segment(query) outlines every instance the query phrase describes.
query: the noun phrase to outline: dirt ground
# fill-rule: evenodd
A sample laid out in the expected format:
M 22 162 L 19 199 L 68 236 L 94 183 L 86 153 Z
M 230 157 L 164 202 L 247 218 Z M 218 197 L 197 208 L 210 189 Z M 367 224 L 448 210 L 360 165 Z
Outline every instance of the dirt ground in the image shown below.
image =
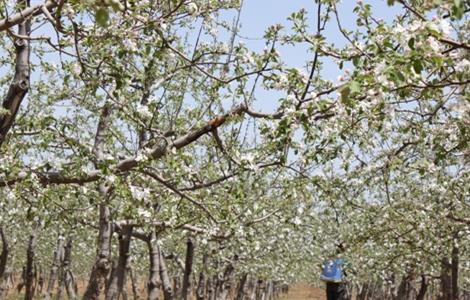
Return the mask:
M 281 298 L 281 300 L 325 300 L 326 298 L 325 290 L 317 288 L 312 287 L 307 284 L 303 283 L 299 283 L 293 285 L 289 287 L 289 293 Z
M 287 295 L 283 295 L 279 300 L 326 300 L 325 290 L 323 289 L 313 287 L 305 283 L 298 283 L 290 286 L 289 291 Z M 15 294 L 15 290 L 11 290 L 9 294 L 6 299 L 9 300 L 19 300 L 24 298 L 24 294 Z M 138 292 L 143 295 L 145 294 L 145 286 L 141 285 Z M 79 290 L 83 290 L 85 287 L 85 282 L 79 282 Z M 42 299 L 42 296 L 36 296 L 35 299 Z M 128 287 L 129 294 L 131 291 L 130 287 Z M 141 299 L 145 299 L 144 295 Z

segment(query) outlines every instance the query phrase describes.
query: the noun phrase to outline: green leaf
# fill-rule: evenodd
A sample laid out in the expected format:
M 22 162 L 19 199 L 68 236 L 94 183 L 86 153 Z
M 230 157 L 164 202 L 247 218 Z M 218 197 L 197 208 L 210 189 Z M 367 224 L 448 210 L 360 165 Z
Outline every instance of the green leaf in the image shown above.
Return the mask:
M 394 5 L 395 0 L 387 0 L 387 4 L 390 6 Z
M 348 86 L 346 86 L 340 90 L 341 98 L 341 102 L 347 106 L 350 107 L 354 107 L 354 103 L 352 99 L 350 98 L 351 92 L 351 88 Z
M 349 85 L 350 91 L 352 94 L 359 93 L 361 89 L 360 84 L 358 81 L 352 81 Z
M 461 19 L 465 13 L 465 11 L 464 2 L 461 0 L 454 0 L 454 4 L 452 8 L 452 16 L 458 18 L 456 19 Z
M 96 22 L 99 26 L 105 27 L 107 25 L 109 18 L 109 14 L 107 10 L 103 8 L 99 8 L 96 12 L 95 18 Z
M 415 40 L 416 39 L 412 38 L 408 41 L 408 44 L 409 48 L 413 50 L 415 49 L 414 44 L 415 46 Z
M 405 77 L 403 73 L 397 70 L 396 73 L 396 77 L 401 81 L 405 81 Z
M 413 68 L 416 73 L 419 74 L 423 71 L 423 66 L 420 60 L 417 60 L 413 61 Z
M 64 85 L 68 85 L 70 81 L 70 74 L 67 74 L 65 75 L 63 81 L 64 79 Z
M 361 63 L 361 61 L 359 57 L 355 56 L 356 57 L 353 57 L 352 61 L 354 66 L 357 67 L 359 67 Z

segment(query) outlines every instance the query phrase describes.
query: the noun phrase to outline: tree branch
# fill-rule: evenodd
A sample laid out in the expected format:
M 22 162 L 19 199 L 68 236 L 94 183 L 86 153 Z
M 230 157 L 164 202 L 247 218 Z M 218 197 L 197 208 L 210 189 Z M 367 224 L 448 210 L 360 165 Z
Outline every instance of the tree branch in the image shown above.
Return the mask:
M 58 4 L 54 1 L 49 0 L 42 4 L 31 7 L 26 8 L 21 11 L 6 18 L 0 21 L 0 31 L 4 31 L 27 20 L 30 17 L 39 15 L 43 13 L 43 7 L 48 10 L 55 8 Z
M 245 110 L 245 106 L 240 105 L 223 115 L 217 117 L 206 123 L 206 125 L 192 131 L 170 143 L 166 141 L 159 144 L 150 152 L 149 159 L 152 160 L 156 160 L 163 157 L 167 154 L 167 150 L 173 148 L 177 150 L 182 148 L 194 142 L 204 135 L 221 126 L 231 117 L 242 114 Z M 47 172 L 29 171 L 37 176 L 42 185 L 61 184 L 83 184 L 96 181 L 102 176 L 101 170 L 94 170 L 82 176 L 69 176 L 63 172 L 53 171 Z M 130 171 L 139 165 L 139 160 L 137 156 L 133 156 L 122 160 L 109 168 L 113 174 L 120 174 Z M 22 174 L 17 177 L 12 179 L 6 178 L 0 178 L 0 187 L 9 186 L 23 181 L 28 177 L 27 174 Z
M 0 148 L 6 138 L 6 136 L 13 124 L 20 106 L 29 89 L 30 83 L 30 47 L 28 39 L 18 39 L 15 41 L 16 53 L 15 72 L 13 80 L 9 87 L 8 91 L 2 105 L 2 107 L 8 112 L 4 115 L 0 115 Z M 31 22 L 29 19 L 20 19 L 25 22 L 19 22 L 14 24 L 19 24 L 18 29 L 18 35 L 30 38 Z M 18 3 L 21 6 L 27 6 L 26 2 L 19 0 Z

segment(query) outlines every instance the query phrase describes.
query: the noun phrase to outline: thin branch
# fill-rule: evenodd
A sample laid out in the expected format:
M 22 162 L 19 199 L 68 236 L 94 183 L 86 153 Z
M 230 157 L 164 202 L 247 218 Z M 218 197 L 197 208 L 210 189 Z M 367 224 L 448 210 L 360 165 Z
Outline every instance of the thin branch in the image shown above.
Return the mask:
M 205 212 L 205 213 L 210 219 L 216 223 L 220 223 L 203 204 L 191 197 L 180 191 L 173 185 L 163 178 L 154 172 L 149 170 L 144 170 L 140 172 L 154 179 L 176 194 L 181 197 L 187 200 L 198 207 Z

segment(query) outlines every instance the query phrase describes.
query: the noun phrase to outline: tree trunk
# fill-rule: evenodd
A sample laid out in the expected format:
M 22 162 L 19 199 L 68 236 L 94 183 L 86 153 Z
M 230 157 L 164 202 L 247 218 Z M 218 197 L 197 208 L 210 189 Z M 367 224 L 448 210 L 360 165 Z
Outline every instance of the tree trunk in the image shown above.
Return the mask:
M 8 288 L 7 283 L 8 278 L 7 277 L 8 274 L 6 272 L 8 259 L 9 251 L 9 244 L 4 232 L 3 227 L 0 226 L 0 237 L 2 241 L 2 252 L 0 256 L 0 299 L 5 299 L 7 292 Z
M 110 282 L 106 296 L 106 300 L 117 300 L 122 292 L 124 287 L 126 275 L 126 271 L 128 267 L 128 263 L 130 244 L 132 236 L 132 231 L 134 227 L 126 225 L 122 227 L 122 230 L 119 234 L 119 253 L 118 262 L 111 275 Z
M 420 289 L 419 291 L 416 299 L 419 300 L 424 300 L 425 298 L 426 293 L 428 288 L 428 284 L 427 279 L 423 274 L 421 277 L 421 284 Z
M 450 300 L 452 296 L 452 286 L 451 269 L 451 265 L 447 257 L 443 257 L 441 261 L 441 265 L 440 286 L 440 291 L 439 300 Z
M 4 274 L 6 269 L 8 256 L 9 252 L 9 246 L 8 241 L 6 237 L 2 226 L 0 226 L 0 235 L 2 243 L 2 252 L 0 256 L 0 277 L 3 278 Z
M 54 252 L 54 256 L 51 269 L 47 287 L 47 290 L 44 299 L 46 300 L 50 300 L 57 276 L 61 262 L 63 259 L 63 252 L 64 248 L 63 246 L 64 242 L 64 238 L 60 235 L 59 236 L 57 242 L 56 250 Z
M 39 277 L 37 285 L 38 285 L 38 293 L 42 293 L 44 286 L 46 278 L 45 270 L 44 272 L 41 268 L 39 272 Z
M 271 281 L 268 281 L 266 288 L 266 299 L 271 300 L 273 299 L 274 295 L 274 286 L 273 281 L 269 280 Z
M 253 278 L 252 280 L 251 278 L 250 291 L 248 298 L 250 300 L 256 300 L 256 294 L 258 282 L 259 281 L 255 278 Z
M 402 279 L 398 288 L 397 296 L 394 298 L 397 300 L 406 300 L 410 299 L 411 295 L 410 296 L 412 287 L 411 284 L 411 277 L 409 276 L 404 276 Z M 374 285 L 377 286 L 377 284 Z
M 459 274 L 459 249 L 455 244 L 452 250 L 451 265 L 451 274 L 452 278 L 451 280 L 452 286 L 451 299 L 454 300 L 458 300 L 459 298 L 458 278 Z
M 368 284 L 366 283 L 364 283 L 360 285 L 358 293 L 356 299 L 359 300 L 364 300 L 366 299 L 367 289 L 368 288 L 366 288 Z
M 105 281 L 110 270 L 110 246 L 112 231 L 110 220 L 110 213 L 109 208 L 104 204 L 100 204 L 100 221 L 98 243 L 97 257 L 93 266 L 87 288 L 83 297 L 84 300 L 98 300 L 101 291 L 105 283 Z M 100 189 L 105 189 L 103 183 Z
M 110 250 L 112 235 L 112 226 L 110 218 L 110 210 L 107 204 L 110 189 L 106 186 L 105 182 L 101 182 L 98 189 L 101 200 L 99 207 L 99 229 L 96 258 L 90 276 L 87 288 L 83 297 L 84 300 L 98 300 L 101 291 L 106 282 L 111 266 L 111 250 Z M 108 101 L 103 105 L 96 132 L 94 144 L 92 151 L 96 159 L 96 167 L 104 160 L 105 146 L 106 137 L 107 137 L 110 124 L 111 109 L 112 109 L 111 103 Z
M 264 286 L 265 284 L 263 280 L 258 280 L 257 284 L 256 299 L 262 299 L 264 294 Z
M 234 268 L 233 263 L 230 262 L 227 266 L 224 271 L 223 277 L 219 285 L 220 289 L 220 293 L 219 298 L 224 300 L 227 299 L 227 298 L 232 286 L 232 276 L 234 272 Z
M 216 281 L 215 276 L 210 277 L 212 278 L 208 278 L 207 283 L 207 291 L 208 299 L 210 300 L 214 300 L 216 296 L 216 290 L 215 292 L 216 286 Z
M 27 258 L 25 272 L 24 271 L 25 277 L 25 295 L 24 300 L 32 300 L 34 296 L 34 263 L 35 253 L 37 241 L 37 236 L 35 232 L 30 235 L 28 244 L 27 253 Z
M 202 267 L 201 271 L 200 271 L 196 295 L 197 300 L 203 300 L 205 299 L 206 291 L 206 277 L 205 273 L 207 270 L 208 259 L 208 255 L 204 254 L 203 256 Z
M 15 72 L 13 80 L 9 87 L 5 98 L 1 107 L 9 113 L 0 115 L 0 147 L 6 139 L 7 134 L 14 123 L 19 108 L 29 89 L 30 85 L 30 43 L 28 39 L 15 38 L 16 57 L 15 66 Z M 25 21 L 18 25 L 18 35 L 30 37 L 31 27 L 31 18 L 25 18 Z M 18 9 L 22 10 L 30 5 L 30 0 L 17 0 Z
M 78 291 L 76 283 L 72 272 L 70 271 L 72 270 L 67 270 L 66 275 L 66 289 L 68 297 L 69 300 L 73 300 L 77 299 L 77 293 Z
M 156 244 L 156 234 L 153 230 L 148 241 L 147 239 L 147 245 L 149 253 L 149 260 L 150 264 L 149 273 L 149 279 L 147 285 L 148 296 L 148 300 L 158 300 L 159 290 L 161 286 L 160 275 L 160 260 L 158 247 Z
M 71 260 L 72 244 L 72 239 L 68 238 L 67 242 L 64 248 L 62 257 L 60 274 L 59 278 L 59 282 L 57 299 L 59 300 L 63 299 L 64 291 L 67 291 L 68 299 L 73 300 L 77 298 L 76 294 L 76 290 L 73 276 L 70 269 Z
M 179 274 L 175 274 L 177 275 L 173 276 L 173 288 L 174 298 L 175 296 L 178 300 L 181 296 L 181 284 Z
M 136 280 L 135 275 L 132 268 L 130 266 L 128 269 L 127 275 L 128 273 L 130 278 L 132 291 L 133 297 L 134 300 L 135 300 L 139 299 L 138 290 L 137 284 L 138 284 Z
M 164 299 L 165 300 L 169 300 L 173 299 L 174 295 L 173 289 L 172 287 L 170 278 L 168 274 L 164 257 L 162 252 L 160 246 L 157 245 L 157 249 L 159 257 L 159 264 L 160 268 L 159 272 L 163 287 Z
M 248 275 L 249 274 L 245 273 L 240 280 L 237 293 L 236 300 L 243 300 L 246 296 L 246 284 L 248 280 Z
M 194 243 L 192 239 L 188 237 L 187 243 L 187 247 L 185 263 L 185 267 L 183 279 L 182 292 L 182 298 L 183 300 L 187 300 L 188 298 L 188 294 L 190 286 L 190 278 L 192 271 L 193 262 L 194 254 Z

